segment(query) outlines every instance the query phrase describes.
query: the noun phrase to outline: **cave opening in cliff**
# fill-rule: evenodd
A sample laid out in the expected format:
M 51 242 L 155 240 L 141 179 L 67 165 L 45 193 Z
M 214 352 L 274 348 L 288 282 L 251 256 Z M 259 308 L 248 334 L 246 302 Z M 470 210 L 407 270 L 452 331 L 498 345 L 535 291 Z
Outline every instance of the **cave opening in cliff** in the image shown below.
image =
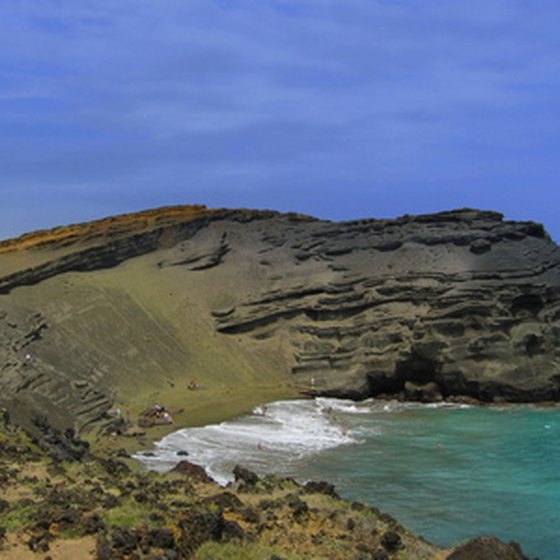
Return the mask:
M 396 361 L 395 368 L 396 377 L 401 380 L 403 387 L 405 382 L 409 381 L 416 384 L 421 385 L 435 381 L 441 369 L 442 364 L 435 359 L 424 356 L 413 351 L 409 356 L 402 360 Z

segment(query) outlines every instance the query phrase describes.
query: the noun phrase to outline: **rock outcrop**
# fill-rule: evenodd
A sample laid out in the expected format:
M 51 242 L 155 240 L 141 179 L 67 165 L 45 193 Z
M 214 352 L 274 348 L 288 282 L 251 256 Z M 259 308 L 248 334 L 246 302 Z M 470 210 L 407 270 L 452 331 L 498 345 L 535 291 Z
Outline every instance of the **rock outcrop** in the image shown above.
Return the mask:
M 257 383 L 264 378 L 293 384 L 306 393 L 358 398 L 394 393 L 422 400 L 471 397 L 485 401 L 556 401 L 560 400 L 560 250 L 538 223 L 505 221 L 499 213 L 466 209 L 430 215 L 336 223 L 267 211 L 208 210 L 203 207 L 173 207 L 32 234 L 0 244 L 0 400 L 17 418 L 18 410 L 40 409 L 53 423 L 85 430 L 103 421 L 109 408 L 133 385 L 148 392 L 193 376 L 203 382 Z

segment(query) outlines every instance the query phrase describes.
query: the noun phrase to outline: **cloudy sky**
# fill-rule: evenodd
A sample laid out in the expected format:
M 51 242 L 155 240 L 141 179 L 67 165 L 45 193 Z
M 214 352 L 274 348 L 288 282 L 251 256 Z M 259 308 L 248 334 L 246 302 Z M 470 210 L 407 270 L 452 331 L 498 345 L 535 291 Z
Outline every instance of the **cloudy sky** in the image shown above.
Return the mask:
M 15 235 L 24 231 L 168 204 L 203 203 L 213 207 L 249 207 L 296 211 L 331 219 L 396 216 L 469 206 L 500 210 L 509 218 L 539 220 L 560 241 L 560 2 L 553 0 L 1 0 L 0 15 L 0 238 Z

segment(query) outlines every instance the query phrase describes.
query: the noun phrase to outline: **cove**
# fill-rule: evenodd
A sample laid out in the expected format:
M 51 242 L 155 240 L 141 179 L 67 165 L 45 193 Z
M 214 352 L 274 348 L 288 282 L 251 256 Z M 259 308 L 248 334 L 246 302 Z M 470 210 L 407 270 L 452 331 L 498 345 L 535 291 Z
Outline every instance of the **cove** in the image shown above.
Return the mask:
M 521 544 L 526 554 L 546 560 L 557 560 L 560 548 L 560 407 L 540 408 L 529 406 L 475 407 L 370 401 L 355 403 L 333 399 L 273 402 L 249 415 L 216 425 L 176 431 L 159 442 L 154 457 L 136 456 L 151 468 L 165 470 L 180 460 L 179 451 L 187 451 L 192 462 L 205 466 L 209 474 L 225 485 L 230 478 L 233 465 L 241 464 L 262 474 L 269 473 L 295 477 L 300 480 L 326 480 L 335 484 L 341 497 L 371 504 L 392 515 L 412 531 L 440 545 L 449 546 L 481 534 L 493 534 L 506 541 L 515 540 Z
M 312 478 L 323 477 L 334 483 L 344 497 L 371 503 L 388 512 L 414 532 L 440 545 L 452 545 L 480 534 L 493 534 L 506 541 L 520 541 L 526 554 L 538 556 L 543 560 L 556 560 L 560 554 L 560 410 L 518 406 L 499 408 L 437 408 L 414 405 L 389 405 L 386 409 L 373 407 L 368 416 L 345 415 L 341 420 L 350 424 L 352 436 L 363 439 L 361 445 L 332 449 L 320 454 L 299 469 L 298 476 Z

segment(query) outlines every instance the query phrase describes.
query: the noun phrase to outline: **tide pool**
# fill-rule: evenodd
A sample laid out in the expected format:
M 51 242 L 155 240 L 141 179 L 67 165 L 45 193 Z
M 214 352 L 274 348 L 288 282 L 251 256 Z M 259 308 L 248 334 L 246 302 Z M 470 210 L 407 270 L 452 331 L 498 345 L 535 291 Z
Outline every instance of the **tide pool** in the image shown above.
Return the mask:
M 291 401 L 271 403 L 250 415 L 214 426 L 178 431 L 160 441 L 155 457 L 136 456 L 153 468 L 164 470 L 179 461 L 178 451 L 186 450 L 192 462 L 203 465 L 212 476 L 222 483 L 231 480 L 231 470 L 237 462 L 258 472 L 293 476 L 300 480 L 319 479 L 334 482 L 342 497 L 369 503 L 391 514 L 411 530 L 436 543 L 447 546 L 481 534 L 494 534 L 502 539 L 520 541 L 526 554 L 549 560 L 560 559 L 560 408 L 541 409 L 529 406 L 488 407 L 441 406 L 369 401 L 354 403 L 332 399 L 316 399 L 312 401 Z

